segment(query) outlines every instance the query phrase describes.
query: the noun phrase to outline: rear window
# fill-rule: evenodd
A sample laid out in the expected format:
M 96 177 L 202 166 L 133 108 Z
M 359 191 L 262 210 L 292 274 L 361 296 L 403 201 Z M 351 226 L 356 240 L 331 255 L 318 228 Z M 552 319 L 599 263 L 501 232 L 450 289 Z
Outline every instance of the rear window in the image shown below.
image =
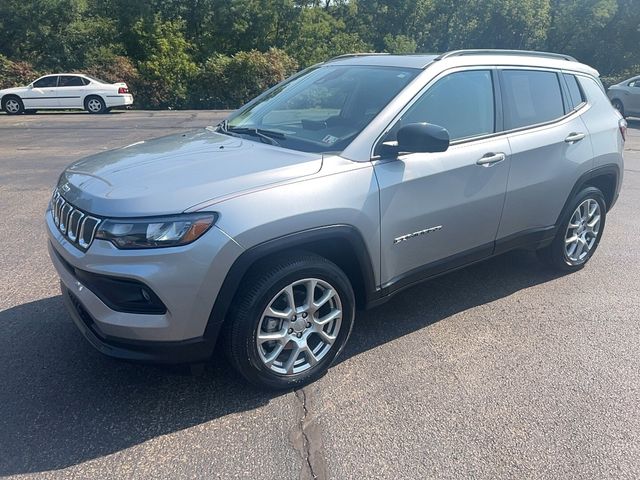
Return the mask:
M 575 76 L 570 74 L 563 74 L 564 78 L 566 81 L 569 92 L 569 96 L 570 104 L 572 110 L 581 104 L 584 103 L 585 99 L 581 89 Z
M 81 77 L 75 76 L 67 76 L 63 75 L 62 77 L 61 75 L 58 84 L 59 87 L 83 86 L 84 84 Z
M 565 113 L 558 75 L 554 72 L 526 70 L 503 70 L 502 75 L 502 85 L 505 107 L 505 129 L 514 129 L 548 122 L 562 117 Z

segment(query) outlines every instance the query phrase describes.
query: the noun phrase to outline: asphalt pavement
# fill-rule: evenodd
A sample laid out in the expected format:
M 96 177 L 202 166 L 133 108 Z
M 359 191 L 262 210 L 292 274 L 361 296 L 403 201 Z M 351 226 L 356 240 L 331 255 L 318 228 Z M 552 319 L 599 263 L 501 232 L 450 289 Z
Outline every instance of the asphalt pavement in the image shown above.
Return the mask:
M 559 275 L 544 268 L 531 253 L 513 252 L 407 290 L 382 307 L 358 314 L 351 340 L 339 362 L 320 380 L 298 392 L 268 394 L 248 386 L 232 372 L 220 354 L 202 369 L 156 367 L 123 363 L 100 355 L 84 340 L 63 309 L 56 275 L 47 255 L 43 216 L 52 188 L 65 165 L 88 154 L 150 138 L 218 123 L 225 112 L 150 112 L 130 111 L 97 116 L 77 113 L 0 116 L 0 477 L 23 478 L 177 479 L 181 478 L 320 479 L 406 478 L 601 479 L 640 479 L 640 122 L 630 121 L 622 195 L 607 219 L 605 233 L 597 253 L 585 269 L 571 275 Z

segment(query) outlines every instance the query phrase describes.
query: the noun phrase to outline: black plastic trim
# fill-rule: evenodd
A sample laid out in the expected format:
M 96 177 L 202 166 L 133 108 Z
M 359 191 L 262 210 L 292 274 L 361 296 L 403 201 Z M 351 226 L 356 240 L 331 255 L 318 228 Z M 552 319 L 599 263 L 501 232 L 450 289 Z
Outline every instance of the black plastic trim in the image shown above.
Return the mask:
M 123 313 L 158 315 L 167 313 L 167 308 L 154 291 L 144 283 L 137 280 L 94 273 L 79 269 L 75 267 L 65 260 L 55 248 L 52 248 L 58 259 L 67 271 L 83 285 L 93 293 L 108 307 L 112 310 Z M 150 303 L 147 305 L 122 305 L 114 302 L 110 295 L 112 295 L 112 291 L 123 286 L 131 286 L 143 289 L 147 292 L 150 298 Z
M 94 348 L 106 355 L 124 360 L 147 363 L 176 364 L 194 363 L 206 360 L 211 357 L 215 344 L 202 337 L 176 342 L 150 341 L 144 341 L 124 339 L 103 334 L 97 327 L 95 321 L 76 296 L 61 282 L 61 289 L 64 303 L 74 322 L 84 336 Z
M 609 164 L 597 167 L 581 175 L 575 183 L 556 221 L 556 225 L 558 224 L 563 213 L 571 201 L 580 190 L 592 179 L 600 176 L 609 175 L 614 175 L 616 184 L 612 201 L 607 206 L 607 211 L 610 211 L 617 199 L 620 188 L 620 170 L 617 164 Z
M 320 227 L 294 233 L 265 242 L 251 248 L 242 253 L 229 270 L 216 299 L 206 327 L 204 337 L 215 341 L 243 277 L 255 262 L 272 254 L 293 249 L 304 249 L 305 245 L 337 239 L 347 241 L 349 244 L 358 264 L 362 278 L 365 295 L 365 304 L 369 304 L 376 294 L 376 284 L 370 256 L 362 236 L 354 226 L 340 224 Z

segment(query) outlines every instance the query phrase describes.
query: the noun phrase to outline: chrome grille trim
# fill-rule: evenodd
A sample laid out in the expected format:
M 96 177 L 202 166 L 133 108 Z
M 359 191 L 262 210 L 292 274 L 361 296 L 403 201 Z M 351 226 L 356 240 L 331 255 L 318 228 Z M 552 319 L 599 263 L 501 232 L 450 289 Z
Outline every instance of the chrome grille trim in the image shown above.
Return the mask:
M 66 201 L 56 188 L 54 191 L 51 202 L 51 210 L 53 221 L 60 233 L 79 249 L 86 251 L 90 246 L 94 239 L 98 227 L 101 221 L 100 218 L 94 217 L 75 207 L 70 203 Z

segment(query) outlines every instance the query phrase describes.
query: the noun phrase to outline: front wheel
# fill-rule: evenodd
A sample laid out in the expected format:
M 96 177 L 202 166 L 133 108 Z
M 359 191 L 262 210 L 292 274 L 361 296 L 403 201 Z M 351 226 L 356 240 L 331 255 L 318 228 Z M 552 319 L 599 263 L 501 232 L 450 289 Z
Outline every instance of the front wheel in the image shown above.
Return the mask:
M 255 385 L 272 389 L 285 389 L 298 388 L 315 380 L 324 374 L 345 345 L 353 326 L 355 311 L 354 293 L 347 277 L 339 267 L 322 257 L 309 253 L 300 253 L 264 262 L 256 267 L 240 287 L 223 333 L 225 349 L 232 365 L 248 380 Z
M 597 187 L 587 187 L 576 195 L 565 212 L 560 222 L 558 231 L 551 245 L 539 251 L 540 258 L 556 269 L 567 272 L 575 271 L 583 267 L 593 255 L 598 246 L 604 230 L 606 215 L 606 205 L 603 194 Z
M 7 114 L 11 115 L 15 115 L 20 114 L 24 112 L 24 105 L 22 101 L 19 97 L 11 96 L 2 100 L 2 108 Z

